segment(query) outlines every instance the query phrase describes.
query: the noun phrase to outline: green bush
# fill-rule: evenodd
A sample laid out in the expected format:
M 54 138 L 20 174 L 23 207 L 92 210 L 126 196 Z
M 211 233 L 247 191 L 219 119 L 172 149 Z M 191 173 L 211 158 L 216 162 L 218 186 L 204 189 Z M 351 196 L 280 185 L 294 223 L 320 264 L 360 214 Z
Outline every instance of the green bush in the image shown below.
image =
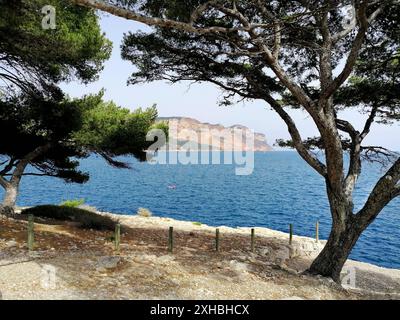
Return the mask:
M 68 200 L 61 203 L 60 206 L 70 207 L 72 208 L 76 208 L 84 204 L 85 203 L 85 199 L 77 199 L 73 200 Z
M 49 218 L 66 221 L 74 221 L 79 223 L 82 228 L 88 229 L 103 230 L 107 230 L 114 231 L 116 222 L 112 219 L 108 217 L 100 215 L 96 213 L 82 209 L 65 206 L 46 205 L 42 206 L 39 206 L 27 209 L 22 211 L 22 214 L 31 215 L 37 216 L 35 217 Z

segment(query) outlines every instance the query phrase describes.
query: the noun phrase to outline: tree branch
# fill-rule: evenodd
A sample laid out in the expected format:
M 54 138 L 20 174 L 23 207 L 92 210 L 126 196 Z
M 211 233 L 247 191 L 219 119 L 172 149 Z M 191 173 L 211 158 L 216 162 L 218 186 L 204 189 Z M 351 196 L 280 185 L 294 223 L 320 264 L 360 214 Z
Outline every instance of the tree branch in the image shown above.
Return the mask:
M 106 3 L 105 1 L 97 0 L 70 0 L 75 4 L 86 7 L 103 11 L 119 17 L 143 23 L 149 26 L 155 26 L 175 29 L 198 34 L 219 33 L 227 33 L 237 31 L 246 31 L 246 28 L 240 27 L 227 28 L 223 27 L 213 26 L 215 27 L 199 28 L 195 27 L 192 23 L 187 23 L 168 19 L 164 18 L 148 17 L 130 10 L 122 8 L 118 6 Z M 200 10 L 204 10 L 207 8 L 200 8 Z M 196 14 L 193 18 L 197 19 Z
M 0 176 L 0 185 L 4 188 L 6 188 L 9 184 L 9 183 L 5 178 L 4 180 L 3 176 Z
M 280 22 L 276 17 L 276 16 L 271 13 L 263 3 L 261 0 L 256 0 L 256 4 L 262 13 L 264 15 L 269 19 L 273 21 L 274 25 L 274 47 L 272 51 L 273 55 L 276 60 L 278 60 L 281 47 L 282 38 L 282 34 L 281 29 L 282 31 L 282 26 Z
M 393 198 L 400 197 L 400 185 L 399 185 L 395 187 L 392 196 L 393 194 Z
M 36 149 L 29 153 L 22 159 L 16 164 L 15 169 L 11 177 L 10 182 L 12 184 L 18 184 L 28 164 L 39 156 L 43 154 L 49 150 L 51 146 L 51 144 L 46 144 L 46 145 L 38 147 Z
M 363 130 L 360 136 L 360 140 L 364 140 L 367 135 L 369 134 L 371 127 L 375 120 L 377 113 L 378 109 L 378 105 L 374 105 L 366 122 Z
M 338 129 L 344 132 L 348 133 L 351 139 L 350 152 L 350 162 L 348 172 L 344 182 L 345 192 L 349 198 L 354 190 L 355 185 L 359 176 L 361 172 L 361 152 L 362 150 L 361 145 L 360 134 L 353 126 L 350 122 L 340 119 L 336 119 L 336 124 Z
M 351 123 L 345 120 L 340 119 L 336 119 L 336 124 L 338 129 L 349 134 L 352 137 L 359 135 L 359 132 L 355 129 Z
M 320 69 L 320 75 L 321 91 L 325 90 L 332 81 L 332 63 L 331 58 L 332 50 L 332 39 L 331 34 L 329 29 L 328 16 L 328 8 L 323 14 L 322 19 L 318 20 L 318 17 L 316 17 L 322 35 L 323 41 L 322 47 L 320 51 L 320 59 L 319 63 Z
M 10 160 L 9 160 L 7 165 L 3 168 L 4 169 L 0 171 L 0 176 L 3 176 L 11 170 L 12 170 L 12 169 L 15 164 L 16 159 L 14 158 L 10 158 Z
M 201 28 L 193 26 L 192 24 L 168 19 L 149 17 L 143 15 L 127 9 L 122 8 L 112 4 L 108 4 L 104 1 L 98 0 L 70 0 L 75 4 L 103 11 L 127 19 L 144 23 L 150 26 L 166 27 L 202 35 L 207 34 L 227 34 L 242 31 L 250 32 L 253 39 L 259 47 L 270 67 L 279 79 L 284 83 L 299 102 L 302 105 L 309 111 L 313 118 L 319 121 L 317 113 L 312 110 L 313 102 L 307 95 L 301 87 L 292 81 L 281 66 L 277 62 L 275 58 L 276 54 L 272 53 L 267 47 L 264 42 L 264 40 L 254 33 L 253 27 L 260 27 L 257 25 L 251 26 L 242 18 L 244 18 L 237 10 L 224 8 L 224 9 L 227 14 L 230 9 L 231 14 L 241 19 L 241 22 L 246 24 L 245 26 L 241 26 L 229 28 L 219 27 L 218 26 Z M 214 5 L 214 2 L 209 2 L 209 5 Z M 196 9 L 205 11 L 205 8 Z
M 335 43 L 342 39 L 348 35 L 356 28 L 357 24 L 357 20 L 356 11 L 353 3 L 352 7 L 354 14 L 351 21 L 350 22 L 346 28 L 336 34 L 332 37 L 333 42 Z M 367 19 L 369 24 L 370 24 L 376 19 L 378 15 L 382 13 L 385 7 L 390 1 L 384 1 L 384 3 L 375 10 Z
M 367 30 L 369 25 L 367 15 L 366 17 L 366 12 L 368 1 L 363 1 L 357 11 L 357 13 L 359 24 L 359 30 L 356 36 L 342 72 L 336 77 L 326 89 L 322 91 L 321 98 L 322 100 L 326 100 L 330 98 L 341 85 L 347 80 L 351 73 L 357 60 L 362 46 L 365 39 Z
M 264 92 L 258 95 L 253 95 L 242 92 L 240 89 L 233 87 L 228 86 L 225 84 L 215 79 L 207 78 L 208 79 L 203 79 L 215 84 L 227 91 L 232 92 L 236 94 L 245 98 L 254 99 L 262 99 L 268 103 L 275 112 L 280 116 L 287 126 L 293 142 L 295 148 L 303 159 L 314 169 L 322 176 L 326 177 L 327 173 L 327 168 L 315 155 L 310 152 L 304 144 L 300 133 L 293 120 L 290 116 L 276 100 L 270 95 L 265 92 L 267 91 L 260 88 L 259 87 L 257 92 Z M 256 79 L 249 77 L 247 79 L 249 83 L 256 87 L 260 85 Z
M 353 13 L 352 20 L 351 20 L 346 28 L 340 32 L 339 32 L 332 37 L 332 42 L 335 43 L 345 37 L 349 34 L 356 28 L 357 24 L 356 11 L 354 3 L 354 0 L 351 6 L 352 8 L 352 15 Z
M 366 228 L 377 216 L 381 212 L 385 206 L 395 198 L 399 196 L 400 192 L 400 188 L 398 184 L 400 180 L 400 157 L 397 160 L 388 171 L 378 182 L 375 186 L 363 208 L 359 212 L 357 215 L 358 223 L 359 227 Z
M 281 38 L 275 40 L 275 46 L 277 46 L 273 49 L 278 51 L 273 52 L 265 45 L 264 41 L 250 26 L 249 22 L 240 12 L 233 10 L 225 10 L 225 12 L 234 16 L 238 18 L 247 30 L 251 38 L 256 44 L 263 53 L 264 58 L 267 64 L 275 74 L 278 78 L 288 89 L 304 108 L 307 110 L 317 123 L 320 123 L 320 119 L 314 107 L 313 101 L 301 87 L 291 79 L 280 65 L 278 61 L 278 55 Z M 273 22 L 276 24 L 276 21 Z M 221 8 L 218 9 L 222 10 Z
M 217 3 L 219 1 L 217 0 L 211 0 L 199 6 L 192 12 L 190 20 L 190 24 L 192 25 L 199 19 L 203 12 L 204 12 L 211 6 Z
M 55 174 L 45 173 L 24 173 L 20 176 L 36 176 L 41 177 L 46 176 L 53 177 L 57 177 L 59 176 Z M 4 175 L 7 176 L 11 176 L 11 174 L 6 174 L 8 175 Z
M 381 167 L 387 167 L 389 163 L 390 164 L 391 164 L 399 157 L 399 153 L 395 152 L 392 151 L 386 148 L 379 146 L 361 146 L 362 156 L 363 159 L 370 162 L 375 162 L 379 163 L 383 166 Z
M 277 101 L 270 96 L 266 96 L 265 99 L 270 105 L 274 110 L 274 111 L 278 113 L 281 118 L 287 126 L 293 142 L 294 146 L 302 158 L 313 168 L 321 175 L 325 178 L 327 175 L 327 169 L 325 165 L 314 155 L 306 148 L 301 137 L 300 133 L 297 128 L 293 120 L 290 116 L 282 107 Z

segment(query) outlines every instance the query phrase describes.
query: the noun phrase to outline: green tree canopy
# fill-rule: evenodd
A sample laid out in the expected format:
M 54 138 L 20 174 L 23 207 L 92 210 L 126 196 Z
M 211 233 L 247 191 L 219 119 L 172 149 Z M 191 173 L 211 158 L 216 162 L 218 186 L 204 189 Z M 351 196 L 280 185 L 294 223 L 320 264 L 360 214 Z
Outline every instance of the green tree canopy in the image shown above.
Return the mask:
M 87 181 L 87 175 L 76 171 L 78 162 L 70 159 L 86 156 L 85 150 L 71 140 L 72 133 L 81 129 L 83 117 L 79 104 L 74 101 L 62 101 L 57 103 L 52 100 L 42 100 L 28 95 L 10 98 L 0 102 L 0 136 L 3 137 L 0 146 L 1 166 L 0 177 L 11 177 L 15 169 L 26 159 L 25 168 L 29 164 L 35 168 L 33 175 L 46 175 L 59 177 L 71 182 L 83 182 Z
M 112 102 L 103 102 L 101 94 L 93 96 L 87 96 L 81 99 L 65 99 L 57 103 L 52 100 L 39 100 L 31 96 L 15 98 L 0 103 L 0 137 L 8 136 L 0 146 L 0 184 L 6 191 L 4 207 L 14 206 L 21 178 L 28 175 L 57 177 L 69 182 L 82 183 L 86 182 L 90 176 L 86 173 L 79 171 L 79 159 L 86 158 L 93 154 L 99 154 L 112 165 L 117 167 L 128 168 L 128 164 L 115 158 L 119 156 L 133 156 L 140 160 L 146 160 L 146 150 L 153 142 L 145 140 L 148 133 L 153 128 L 164 128 L 162 124 L 156 124 L 157 112 L 156 108 L 152 107 L 145 110 L 139 109 L 132 112 L 127 109 L 119 107 Z
M 146 150 L 155 142 L 147 141 L 146 137 L 150 130 L 155 129 L 161 129 L 166 135 L 168 129 L 163 122 L 156 122 L 158 114 L 156 107 L 154 106 L 144 110 L 140 108 L 133 111 L 118 106 L 112 102 L 103 102 L 100 95 L 86 97 L 80 101 L 83 117 L 82 128 L 73 134 L 73 139 L 86 150 L 86 152 L 99 154 L 112 165 L 119 167 L 129 167 L 125 163 L 114 160 L 114 157 L 126 155 L 131 155 L 141 161 L 146 160 Z
M 85 83 L 95 80 L 103 66 L 103 62 L 108 59 L 111 53 L 111 42 L 106 39 L 100 28 L 97 17 L 93 10 L 76 6 L 65 0 L 0 0 L 0 88 L 3 95 L 22 90 L 28 92 L 48 96 L 52 94 L 60 96 L 61 92 L 54 84 L 64 81 L 74 80 L 78 79 Z M 41 10 L 46 4 L 54 7 L 56 11 L 56 29 L 43 29 L 41 20 L 45 17 Z
M 77 158 L 89 155 L 84 147 L 72 140 L 72 133 L 79 131 L 82 127 L 84 114 L 80 102 L 66 99 L 58 84 L 63 81 L 79 80 L 85 83 L 95 80 L 103 67 L 103 63 L 111 55 L 111 43 L 101 32 L 95 12 L 91 9 L 79 7 L 63 0 L 18 0 L 12 1 L 0 0 L 0 175 L 0 184 L 5 190 L 4 207 L 0 206 L 1 211 L 6 207 L 12 208 L 15 204 L 20 180 L 29 164 L 36 170 L 29 175 L 46 175 L 62 178 L 69 182 L 85 182 L 88 178 L 87 174 L 79 171 Z M 55 29 L 43 28 L 42 21 L 45 16 L 42 12 L 42 8 L 51 5 L 55 10 Z

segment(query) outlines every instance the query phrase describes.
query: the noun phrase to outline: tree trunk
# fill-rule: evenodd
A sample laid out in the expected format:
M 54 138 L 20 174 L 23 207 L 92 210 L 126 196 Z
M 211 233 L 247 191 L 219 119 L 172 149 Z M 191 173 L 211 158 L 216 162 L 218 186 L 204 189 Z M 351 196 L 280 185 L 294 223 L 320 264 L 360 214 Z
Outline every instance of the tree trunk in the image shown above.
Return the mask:
M 6 187 L 5 191 L 5 195 L 3 201 L 3 206 L 6 207 L 15 207 L 18 193 L 18 187 L 16 186 L 11 185 L 11 186 Z
M 5 193 L 2 204 L 0 206 L 0 214 L 4 214 L 9 215 L 14 213 L 14 211 L 16 204 L 18 192 L 18 185 L 17 185 L 10 184 L 5 187 L 4 186 Z
M 0 206 L 0 214 L 13 214 L 16 204 L 19 188 L 20 182 L 26 168 L 30 162 L 34 160 L 39 156 L 43 155 L 46 152 L 51 148 L 51 144 L 49 143 L 45 145 L 38 147 L 28 154 L 17 162 L 19 163 L 15 165 L 15 169 L 11 176 L 10 180 L 3 179 L 5 178 L 0 175 L 0 185 L 4 188 L 5 192 L 3 202 Z M 13 160 L 11 160 L 9 172 L 14 166 Z
M 357 225 L 356 226 L 354 216 L 349 216 L 343 224 L 334 222 L 332 228 L 331 233 L 326 245 L 317 258 L 316 258 L 307 272 L 314 275 L 320 275 L 331 278 L 338 283 L 340 282 L 340 276 L 342 269 L 350 254 L 354 246 L 362 233 Z

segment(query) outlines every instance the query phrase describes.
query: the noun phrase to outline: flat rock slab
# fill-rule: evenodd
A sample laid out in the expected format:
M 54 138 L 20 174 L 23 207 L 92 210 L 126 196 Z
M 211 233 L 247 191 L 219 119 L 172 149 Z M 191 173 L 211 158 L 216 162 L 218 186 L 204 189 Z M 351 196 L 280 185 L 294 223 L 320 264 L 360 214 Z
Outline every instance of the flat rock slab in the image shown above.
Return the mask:
M 100 269 L 115 269 L 122 260 L 122 258 L 117 256 L 107 256 L 99 258 L 96 264 L 97 268 Z

